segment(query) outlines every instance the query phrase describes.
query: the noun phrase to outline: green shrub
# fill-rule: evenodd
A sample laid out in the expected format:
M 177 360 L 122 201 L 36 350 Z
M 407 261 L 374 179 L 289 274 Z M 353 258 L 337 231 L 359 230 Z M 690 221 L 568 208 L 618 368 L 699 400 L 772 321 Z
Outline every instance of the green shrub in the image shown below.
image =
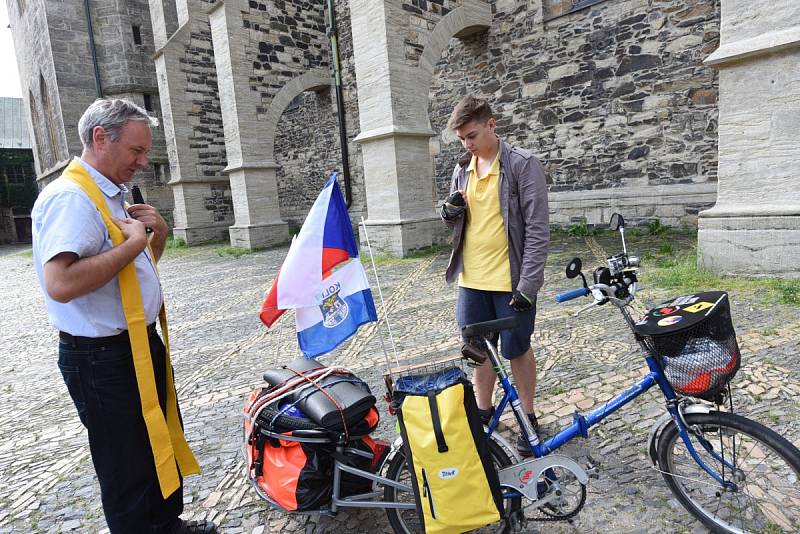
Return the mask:
M 585 222 L 571 225 L 567 229 L 567 234 L 571 236 L 594 236 L 598 235 L 599 231 L 597 228 L 588 226 Z
M 660 220 L 656 219 L 645 223 L 645 230 L 647 235 L 654 236 L 659 235 L 663 235 L 667 234 L 671 232 L 671 227 L 667 225 L 663 225 Z
M 188 246 L 185 240 L 181 238 L 176 238 L 169 236 L 166 242 L 166 249 L 176 249 L 187 248 Z

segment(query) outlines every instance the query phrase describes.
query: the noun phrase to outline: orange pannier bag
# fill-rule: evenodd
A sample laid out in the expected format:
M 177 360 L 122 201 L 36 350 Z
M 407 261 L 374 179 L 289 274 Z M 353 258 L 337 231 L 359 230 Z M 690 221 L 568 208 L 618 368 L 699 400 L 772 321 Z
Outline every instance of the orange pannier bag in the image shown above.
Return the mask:
M 247 463 L 249 476 L 270 499 L 275 504 L 288 511 L 306 511 L 317 510 L 327 505 L 331 501 L 335 445 L 330 432 L 310 430 L 286 430 L 271 426 L 268 417 L 257 417 L 254 421 L 245 416 L 245 459 Z M 355 436 L 347 446 L 374 453 L 374 459 L 379 453 L 379 448 L 369 434 L 379 423 L 378 409 L 372 407 L 365 418 L 351 429 L 350 434 Z M 371 482 L 367 479 L 342 472 L 341 491 L 342 497 L 368 492 L 371 488 Z M 368 471 L 374 471 L 374 461 L 353 455 L 343 458 L 349 465 Z M 264 390 L 252 392 L 245 407 L 245 415 L 249 414 L 250 408 L 262 394 Z M 299 440 L 310 437 L 328 437 L 325 443 L 307 443 Z M 262 428 L 267 429 L 270 436 L 262 432 Z

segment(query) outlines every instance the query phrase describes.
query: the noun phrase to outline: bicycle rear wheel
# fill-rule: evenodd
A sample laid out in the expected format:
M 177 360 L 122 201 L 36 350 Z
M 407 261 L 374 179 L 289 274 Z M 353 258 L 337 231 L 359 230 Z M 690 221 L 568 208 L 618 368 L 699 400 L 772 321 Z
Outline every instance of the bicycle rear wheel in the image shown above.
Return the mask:
M 693 445 L 699 456 L 707 465 L 725 480 L 736 484 L 736 490 L 726 489 L 706 473 L 690 454 L 673 421 L 662 432 L 658 445 L 658 461 L 664 479 L 681 504 L 710 530 L 719 533 L 763 532 L 776 533 L 800 533 L 800 451 L 787 440 L 765 426 L 738 415 L 724 412 L 713 412 L 706 414 L 687 414 L 685 418 Z M 725 466 L 705 449 L 701 441 L 706 439 L 706 445 L 736 469 Z
M 386 509 L 387 515 L 394 532 L 402 534 L 420 534 L 425 531 L 416 509 L 405 510 L 391 509 Z M 402 448 L 392 459 L 388 467 L 386 477 L 392 480 L 411 486 L 413 485 Z M 513 462 L 501 447 L 491 439 L 488 440 L 489 450 L 495 469 L 500 469 L 509 466 Z M 415 502 L 413 493 L 401 491 L 389 486 L 385 486 L 384 491 L 385 502 Z M 521 509 L 521 497 L 503 499 L 504 509 L 504 518 Z

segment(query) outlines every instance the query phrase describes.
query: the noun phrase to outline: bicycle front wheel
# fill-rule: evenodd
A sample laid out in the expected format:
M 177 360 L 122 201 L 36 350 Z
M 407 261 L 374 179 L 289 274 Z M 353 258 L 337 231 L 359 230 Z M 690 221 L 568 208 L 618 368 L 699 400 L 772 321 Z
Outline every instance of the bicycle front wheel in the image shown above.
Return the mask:
M 658 442 L 658 462 L 665 481 L 682 505 L 711 531 L 719 533 L 748 533 L 752 532 L 789 533 L 800 533 L 800 451 L 787 440 L 765 426 L 738 415 L 724 412 L 711 412 L 707 414 L 687 414 L 685 418 L 693 446 L 704 463 L 726 481 L 734 484 L 735 488 L 727 489 L 704 470 L 692 457 L 682 439 L 674 422 L 664 429 Z
M 386 509 L 389 521 L 394 531 L 399 534 L 421 534 L 425 532 L 420 518 L 416 509 Z M 402 448 L 390 462 L 386 475 L 389 479 L 400 482 L 409 486 L 413 485 Z M 502 447 L 491 439 L 487 442 L 494 467 L 498 470 L 512 464 L 511 460 Z M 404 502 L 415 503 L 414 493 L 398 490 L 390 486 L 385 486 L 385 502 Z M 503 499 L 504 511 L 503 516 L 507 517 L 521 509 L 521 497 Z M 498 530 L 494 528 L 492 532 Z

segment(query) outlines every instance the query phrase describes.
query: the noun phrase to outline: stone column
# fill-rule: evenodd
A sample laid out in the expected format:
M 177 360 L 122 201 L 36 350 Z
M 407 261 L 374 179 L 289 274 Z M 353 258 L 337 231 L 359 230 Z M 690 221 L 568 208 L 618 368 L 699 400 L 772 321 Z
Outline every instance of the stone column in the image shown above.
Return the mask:
M 276 171 L 278 167 L 272 159 L 273 146 L 264 146 L 263 126 L 259 124 L 258 102 L 257 94 L 251 90 L 245 46 L 250 37 L 248 32 L 243 31 L 242 10 L 247 8 L 247 3 L 240 0 L 221 0 L 208 11 L 213 41 L 228 166 L 222 171 L 229 175 L 233 200 L 235 223 L 229 229 L 231 246 L 253 249 L 283 243 L 289 239 L 288 226 L 280 217 Z
M 800 276 L 800 164 L 800 145 L 797 140 L 800 123 L 800 5 L 795 0 L 722 0 L 720 47 L 705 61 L 719 69 L 719 186 L 716 206 L 700 213 L 698 224 L 698 264 L 716 272 L 746 275 Z
M 427 118 L 428 86 L 420 87 L 421 74 L 418 66 L 405 60 L 404 33 L 410 30 L 408 12 L 402 9 L 404 3 L 393 0 L 350 0 L 355 66 L 358 89 L 360 133 L 354 140 L 361 144 L 368 213 L 367 225 L 370 239 L 378 248 L 397 255 L 405 255 L 414 250 L 434 244 L 442 234 L 442 224 L 435 212 L 433 162 L 428 141 L 434 135 Z
M 189 244 L 198 244 L 227 238 L 231 221 L 229 179 L 218 172 L 223 168 L 217 161 L 219 157 L 209 158 L 209 148 L 219 136 L 215 117 L 218 113 L 213 97 L 217 85 L 211 81 L 204 85 L 198 80 L 208 80 L 213 72 L 213 61 L 200 57 L 207 54 L 207 40 L 208 24 L 204 9 L 205 3 L 198 0 L 174 2 L 177 11 L 173 16 L 160 0 L 151 0 L 150 4 L 154 35 L 157 42 L 166 37 L 167 41 L 154 54 L 167 149 L 170 165 L 170 179 L 175 203 L 173 236 L 183 239 Z M 176 16 L 180 27 L 171 36 L 168 31 Z

